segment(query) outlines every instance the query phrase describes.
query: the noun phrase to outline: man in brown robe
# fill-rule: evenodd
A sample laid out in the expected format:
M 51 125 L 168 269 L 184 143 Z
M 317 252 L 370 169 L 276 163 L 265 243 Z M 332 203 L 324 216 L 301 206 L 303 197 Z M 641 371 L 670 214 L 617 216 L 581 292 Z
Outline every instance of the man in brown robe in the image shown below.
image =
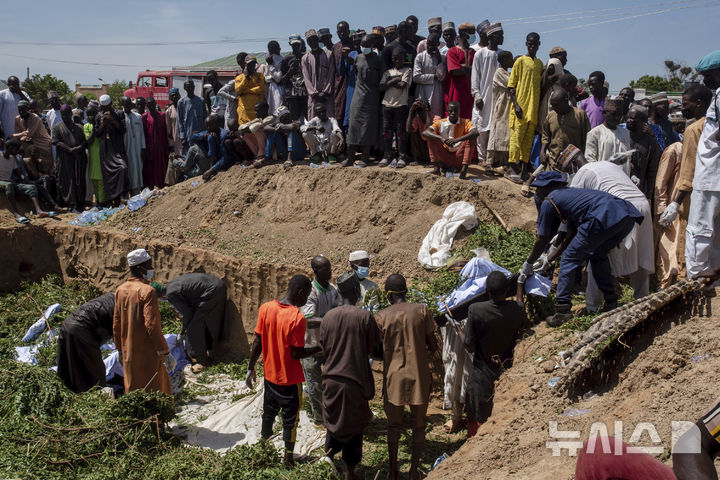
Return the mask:
M 410 408 L 410 420 L 412 428 L 412 440 L 411 463 L 409 478 L 413 480 L 421 478 L 418 468 L 425 441 L 426 417 L 431 388 L 430 353 L 436 351 L 438 347 L 435 338 L 435 323 L 429 309 L 423 304 L 408 304 L 405 299 L 407 291 L 406 280 L 401 274 L 393 274 L 388 277 L 385 283 L 385 290 L 391 306 L 376 315 L 376 322 L 381 332 L 383 343 L 384 391 L 384 408 L 387 416 L 388 430 L 389 472 L 388 479 L 396 480 L 400 477 L 397 462 L 399 442 L 405 423 L 404 408 L 407 404 Z
M 48 175 L 54 175 L 55 165 L 52 152 L 51 138 L 40 117 L 30 111 L 30 103 L 22 99 L 18 104 L 18 114 L 15 119 L 15 134 L 10 137 L 19 139 L 22 142 L 25 155 L 29 156 L 30 149 L 34 148 L 40 159 L 40 173 Z
M 320 329 L 320 344 L 326 360 L 322 376 L 323 381 L 322 404 L 323 421 L 327 430 L 325 450 L 330 458 L 341 451 L 346 468 L 345 480 L 357 479 L 354 469 L 361 462 L 362 450 L 363 430 L 373 416 L 367 402 L 374 397 L 375 390 L 369 359 L 378 338 L 377 326 L 371 312 L 355 307 L 361 295 L 360 283 L 355 271 L 350 271 L 337 278 L 337 286 L 342 299 L 342 304 L 328 312 L 323 319 Z
M 113 322 L 113 335 L 123 368 L 125 392 L 140 389 L 148 391 L 158 391 L 172 395 L 168 372 L 174 369 L 176 362 L 170 351 L 163 334 L 156 290 L 148 284 L 153 273 L 151 256 L 143 249 L 138 249 L 129 253 L 127 257 L 130 270 L 130 278 L 116 289 Z

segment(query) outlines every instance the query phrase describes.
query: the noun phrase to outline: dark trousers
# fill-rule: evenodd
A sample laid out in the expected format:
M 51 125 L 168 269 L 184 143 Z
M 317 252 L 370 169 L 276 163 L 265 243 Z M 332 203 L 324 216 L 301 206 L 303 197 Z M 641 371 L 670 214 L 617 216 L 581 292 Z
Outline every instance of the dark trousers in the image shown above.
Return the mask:
M 349 467 L 353 467 L 359 464 L 362 458 L 363 434 L 362 432 L 352 438 L 346 442 L 342 442 L 336 439 L 328 431 L 326 437 L 325 450 L 330 458 L 333 458 L 338 452 L 342 452 L 342 458 L 344 463 Z
M 290 385 L 277 385 L 264 379 L 264 403 L 263 407 L 261 436 L 266 439 L 272 436 L 273 432 L 273 423 L 279 412 L 282 412 L 283 440 L 286 444 L 295 442 L 299 418 L 299 414 L 302 396 L 302 384 Z
M 576 235 L 563 253 L 559 269 L 556 299 L 557 303 L 570 303 L 575 286 L 577 275 L 588 260 L 592 266 L 592 272 L 599 289 L 604 293 L 606 299 L 615 295 L 615 284 L 608 256 L 610 250 L 618 246 L 631 231 L 635 223 L 635 219 L 628 217 L 609 228 L 605 228 L 595 222 L 589 222 L 580 226 Z
M 405 125 L 408 114 L 408 106 L 393 107 L 389 107 L 382 105 L 383 128 L 382 132 L 383 148 L 386 158 L 392 154 L 392 146 L 393 134 L 395 134 L 397 139 L 397 145 L 398 153 L 402 156 L 407 155 L 407 135 L 405 131 Z
M 498 376 L 485 365 L 478 366 L 473 364 L 470 373 L 466 389 L 466 403 L 467 417 L 468 421 L 484 423 L 492 413 L 494 392 L 494 383 Z

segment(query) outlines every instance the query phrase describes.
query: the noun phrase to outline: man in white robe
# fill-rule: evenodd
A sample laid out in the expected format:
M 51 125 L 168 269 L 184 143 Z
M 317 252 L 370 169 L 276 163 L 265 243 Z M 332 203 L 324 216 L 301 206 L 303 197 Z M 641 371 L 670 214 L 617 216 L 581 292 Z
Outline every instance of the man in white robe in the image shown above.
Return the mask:
M 720 126 L 718 118 L 720 111 L 720 49 L 704 57 L 695 69 L 703 75 L 705 86 L 715 91 L 711 104 L 707 111 L 705 122 L 696 153 L 695 171 L 690 202 L 690 209 L 686 234 L 686 269 L 689 279 L 704 276 L 716 277 L 720 269 L 720 234 L 715 231 L 716 226 L 720 232 Z
M 608 160 L 614 154 L 630 150 L 632 144 L 629 131 L 627 129 L 618 126 L 622 117 L 622 102 L 614 100 L 606 100 L 603 112 L 605 117 L 604 122 L 591 130 L 587 136 L 585 155 L 587 161 L 592 162 Z
M 488 143 L 490 134 L 490 125 L 493 107 L 493 81 L 494 75 L 499 65 L 497 58 L 498 54 L 498 46 L 502 44 L 504 39 L 501 23 L 496 23 L 489 26 L 484 30 L 488 38 L 488 46 L 480 48 L 475 54 L 472 65 L 471 82 L 471 91 L 474 101 L 472 113 L 472 122 L 478 131 L 477 145 L 478 157 L 481 166 L 486 164 Z
M 20 83 L 18 78 L 14 76 L 10 76 L 7 81 L 8 88 L 0 91 L 0 130 L 2 130 L 3 135 L 2 139 L 7 138 L 15 133 L 15 119 L 18 114 L 18 101 L 23 100 L 30 102 L 31 98 L 26 92 L 20 89 Z
M 651 207 L 646 197 L 631 180 L 620 166 L 606 160 L 587 164 L 578 170 L 571 182 L 571 187 L 603 191 L 633 204 L 644 217 L 642 223 L 634 227 L 632 231 L 619 246 L 610 252 L 609 258 L 614 276 L 629 276 L 635 299 L 641 298 L 649 294 L 649 276 L 655 271 L 654 256 L 654 242 Z M 603 297 L 588 266 L 588 277 L 586 293 L 586 306 L 589 311 L 598 311 L 602 303 Z
M 131 195 L 135 195 L 140 192 L 143 185 L 143 160 L 145 156 L 145 150 L 146 146 L 142 118 L 140 114 L 132 110 L 133 105 L 132 100 L 128 97 L 122 97 L 122 103 L 126 128 L 124 140 L 128 162 L 128 176 Z

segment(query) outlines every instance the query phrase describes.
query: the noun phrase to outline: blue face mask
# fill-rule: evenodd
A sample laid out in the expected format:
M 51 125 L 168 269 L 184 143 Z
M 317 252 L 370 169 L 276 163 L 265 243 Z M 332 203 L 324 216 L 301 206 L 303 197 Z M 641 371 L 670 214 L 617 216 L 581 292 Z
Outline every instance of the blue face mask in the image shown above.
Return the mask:
M 369 267 L 358 266 L 356 272 L 358 278 L 362 280 L 362 279 L 366 278 L 370 271 Z
M 361 47 L 361 50 L 364 55 L 367 55 L 372 52 L 372 48 L 368 47 Z
M 475 44 L 477 41 L 477 36 L 474 34 L 473 34 L 468 37 L 468 44 L 471 45 Z

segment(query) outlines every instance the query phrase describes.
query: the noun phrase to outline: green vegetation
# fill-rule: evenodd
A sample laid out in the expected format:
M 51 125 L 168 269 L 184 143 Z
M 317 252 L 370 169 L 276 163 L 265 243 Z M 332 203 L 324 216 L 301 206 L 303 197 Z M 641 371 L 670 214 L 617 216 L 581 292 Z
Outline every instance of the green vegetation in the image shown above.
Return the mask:
M 89 283 L 71 282 L 64 284 L 58 276 L 52 275 L 47 277 L 38 283 L 24 282 L 18 291 L 10 294 L 0 295 L 0 358 L 14 358 L 14 346 L 23 344 L 21 340 L 28 328 L 40 318 L 47 307 L 55 303 L 61 303 L 63 311 L 52 317 L 49 322 L 51 328 L 59 327 L 63 320 L 77 307 L 101 294 L 97 288 Z M 38 365 L 48 367 L 55 365 L 57 350 L 56 342 L 48 342 L 40 345 L 38 355 Z
M 484 247 L 488 252 L 493 262 L 513 273 L 519 271 L 532 248 L 535 240 L 534 234 L 526 230 L 514 229 L 507 233 L 500 225 L 489 223 L 480 223 L 473 233 L 458 247 L 453 251 L 453 258 L 471 259 L 474 255 L 473 250 Z M 437 297 L 447 295 L 463 281 L 459 273 L 446 267 L 441 269 L 430 280 L 422 280 L 414 279 L 411 283 L 411 290 L 408 300 L 426 303 L 434 314 L 438 313 L 436 302 Z M 527 308 L 529 317 L 536 321 L 542 320 L 553 311 L 554 296 L 544 297 L 527 297 Z
M 51 370 L 2 359 L 0 365 L 0 477 L 59 479 L 77 478 L 88 479 L 126 478 L 131 479 L 212 478 L 234 480 L 289 479 L 297 480 L 333 478 L 331 467 L 325 463 L 303 464 L 292 470 L 282 467 L 280 453 L 268 442 L 234 448 L 222 456 L 213 451 L 184 446 L 181 439 L 168 431 L 165 424 L 175 416 L 174 400 L 165 394 L 135 391 L 114 400 L 98 389 L 77 395 L 68 391 Z
M 66 82 L 50 74 L 41 75 L 35 73 L 31 78 L 24 80 L 21 87 L 30 97 L 38 102 L 38 105 L 41 110 L 50 108 L 50 104 L 47 96 L 48 92 L 53 91 L 57 92 L 61 100 L 61 103 L 72 103 L 72 99 L 73 93 Z
M 73 309 L 102 293 L 95 286 L 80 282 L 62 283 L 58 276 L 50 276 L 37 283 L 25 282 L 16 293 L 0 295 L 0 478 L 89 479 L 158 479 L 182 478 L 244 480 L 276 479 L 309 480 L 335 478 L 333 468 L 324 462 L 302 463 L 292 470 L 281 465 L 281 455 L 270 442 L 237 447 L 222 455 L 214 451 L 184 445 L 182 439 L 168 430 L 166 425 L 175 415 L 175 400 L 166 394 L 137 391 L 114 399 L 98 389 L 77 395 L 68 390 L 49 367 L 55 364 L 56 341 L 40 348 L 39 365 L 35 366 L 13 361 L 13 346 L 22 344 L 21 339 L 28 327 L 40 317 L 40 310 L 53 303 L 61 303 L 64 311 L 50 319 L 51 328 L 58 327 Z M 199 380 L 210 383 L 213 375 L 224 374 L 235 380 L 244 379 L 247 363 L 237 364 L 220 364 L 208 368 Z M 177 333 L 181 327 L 171 306 L 161 302 L 164 330 Z

